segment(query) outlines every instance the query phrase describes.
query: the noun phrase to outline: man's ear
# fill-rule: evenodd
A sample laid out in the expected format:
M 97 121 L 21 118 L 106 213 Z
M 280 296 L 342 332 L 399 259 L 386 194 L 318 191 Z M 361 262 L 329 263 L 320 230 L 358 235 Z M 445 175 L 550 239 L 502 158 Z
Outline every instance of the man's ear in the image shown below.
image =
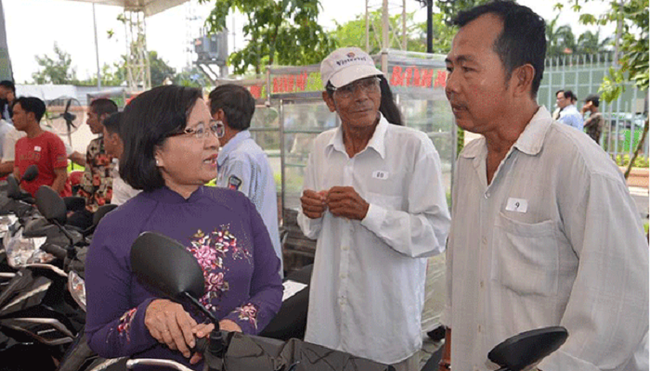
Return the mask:
M 530 95 L 532 89 L 532 85 L 535 74 L 535 69 L 532 65 L 528 64 L 524 64 L 523 66 L 518 67 L 513 71 L 512 80 L 511 82 L 514 86 L 516 96 Z
M 107 113 L 106 113 L 99 115 L 99 122 L 101 123 L 105 122 L 103 121 L 111 115 Z
M 223 110 L 224 109 L 218 109 L 212 116 L 213 119 L 216 120 L 223 122 L 225 126 L 226 125 L 227 127 L 227 119 Z
M 336 106 L 332 95 L 331 97 L 327 91 L 323 91 L 322 93 L 322 97 L 324 101 L 328 107 L 331 113 L 336 111 Z
M 109 140 L 113 145 L 117 145 L 119 143 L 120 137 L 119 139 L 119 134 L 115 133 L 110 133 L 109 131 L 108 136 L 108 138 L 103 139 L 105 140 Z

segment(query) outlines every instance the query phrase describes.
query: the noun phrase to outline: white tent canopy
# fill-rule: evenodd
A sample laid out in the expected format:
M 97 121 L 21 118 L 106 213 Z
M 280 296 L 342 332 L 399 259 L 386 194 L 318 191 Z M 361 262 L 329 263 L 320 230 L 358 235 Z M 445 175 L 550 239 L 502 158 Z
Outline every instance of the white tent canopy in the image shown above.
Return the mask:
M 95 31 L 95 45 L 97 64 L 97 81 L 98 87 L 101 87 L 101 78 L 99 58 L 99 51 L 97 39 L 97 32 L 95 19 L 95 4 L 114 6 L 121 6 L 130 16 L 137 14 L 128 22 L 127 33 L 127 40 L 130 46 L 131 52 L 130 57 L 127 58 L 127 83 L 132 90 L 147 89 L 151 86 L 149 59 L 146 48 L 145 25 L 144 19 L 173 7 L 183 4 L 190 0 L 69 0 L 74 1 L 90 3 L 93 5 L 93 19 Z
M 164 11 L 168 9 L 189 1 L 190 0 L 70 0 L 73 1 L 92 3 L 103 5 L 120 6 L 127 10 L 136 11 L 143 11 L 145 16 L 148 17 Z

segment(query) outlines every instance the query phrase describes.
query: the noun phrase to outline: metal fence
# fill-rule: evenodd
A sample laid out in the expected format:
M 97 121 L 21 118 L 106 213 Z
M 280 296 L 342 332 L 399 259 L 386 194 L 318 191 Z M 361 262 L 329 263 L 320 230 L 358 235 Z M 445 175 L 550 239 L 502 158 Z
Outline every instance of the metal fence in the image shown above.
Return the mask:
M 584 98 L 591 94 L 597 94 L 601 83 L 611 67 L 615 67 L 613 53 L 607 54 L 575 55 L 547 58 L 542 82 L 538 94 L 538 101 L 553 111 L 555 107 L 556 96 L 555 92 L 559 90 L 572 90 L 578 98 L 578 110 L 584 102 Z M 644 121 L 648 111 L 647 107 L 646 92 L 641 91 L 629 82 L 624 85 L 624 91 L 617 100 L 609 104 L 601 100 L 600 110 L 605 118 L 606 123 L 600 140 L 600 144 L 611 156 L 626 155 L 632 156 L 642 135 Z M 643 144 L 642 156 L 648 157 L 648 137 Z

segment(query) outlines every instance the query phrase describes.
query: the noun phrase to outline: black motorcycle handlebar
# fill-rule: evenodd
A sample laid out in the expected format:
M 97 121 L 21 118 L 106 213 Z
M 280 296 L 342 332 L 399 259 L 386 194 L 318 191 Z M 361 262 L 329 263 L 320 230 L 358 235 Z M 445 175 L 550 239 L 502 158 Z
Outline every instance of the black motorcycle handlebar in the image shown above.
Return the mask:
M 208 348 L 209 344 L 209 341 L 207 335 L 206 337 L 200 338 L 196 338 L 195 341 L 195 346 L 192 350 L 192 352 L 197 352 L 202 354 L 206 352 Z
M 66 258 L 68 254 L 67 250 L 56 245 L 50 243 L 46 243 L 41 246 L 42 250 L 53 255 L 57 258 L 63 260 Z

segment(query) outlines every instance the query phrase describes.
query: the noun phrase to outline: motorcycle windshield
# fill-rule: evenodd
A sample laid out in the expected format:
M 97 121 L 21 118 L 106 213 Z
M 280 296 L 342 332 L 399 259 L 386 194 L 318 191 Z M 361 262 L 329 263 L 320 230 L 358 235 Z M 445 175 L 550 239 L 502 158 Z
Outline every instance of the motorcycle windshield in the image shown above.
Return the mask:
M 5 239 L 5 247 L 8 263 L 13 269 L 18 269 L 28 264 L 41 263 L 47 263 L 54 260 L 54 256 L 39 249 L 46 241 L 46 237 L 28 238 L 24 238 L 22 234 L 22 230 L 18 230 L 13 236 L 7 236 Z

